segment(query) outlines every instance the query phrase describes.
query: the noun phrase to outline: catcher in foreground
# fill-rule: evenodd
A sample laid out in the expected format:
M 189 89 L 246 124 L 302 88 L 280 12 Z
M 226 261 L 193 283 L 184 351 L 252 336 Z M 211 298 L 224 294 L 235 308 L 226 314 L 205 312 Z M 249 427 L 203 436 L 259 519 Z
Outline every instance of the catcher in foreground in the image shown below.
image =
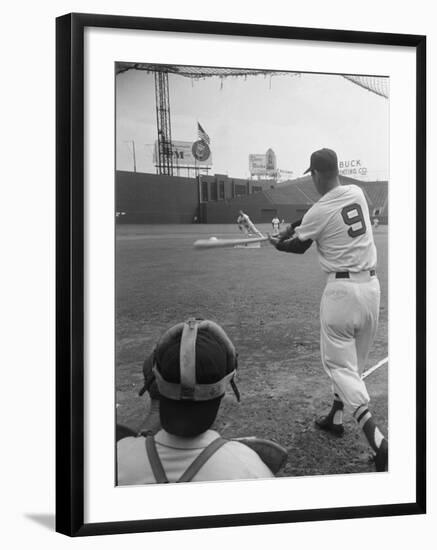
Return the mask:
M 214 322 L 192 318 L 172 327 L 162 336 L 153 353 L 152 368 L 154 379 L 159 395 L 159 417 L 162 428 L 152 423 L 157 432 L 154 436 L 149 426 L 147 431 L 137 436 L 125 428 L 117 426 L 118 485 L 135 485 L 156 483 L 266 478 L 274 477 L 272 470 L 277 471 L 286 461 L 286 450 L 274 443 L 254 438 L 245 438 L 238 440 L 223 439 L 216 431 L 211 430 L 228 384 L 232 387 L 238 400 L 239 393 L 234 380 L 237 368 L 237 356 L 234 346 L 222 328 Z M 146 386 L 151 387 L 148 371 L 145 377 Z

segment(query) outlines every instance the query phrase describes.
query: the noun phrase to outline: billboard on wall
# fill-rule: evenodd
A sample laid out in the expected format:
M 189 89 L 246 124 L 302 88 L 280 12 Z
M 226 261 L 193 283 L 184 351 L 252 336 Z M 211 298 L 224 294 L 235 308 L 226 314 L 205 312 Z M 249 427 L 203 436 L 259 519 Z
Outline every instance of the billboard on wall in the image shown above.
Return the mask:
M 339 161 L 339 173 L 344 176 L 363 176 L 367 175 L 367 167 L 363 166 L 362 161 L 358 159 L 354 159 L 352 160 L 343 160 Z
M 249 154 L 249 170 L 251 175 L 261 175 L 266 176 L 271 175 L 275 175 L 277 171 L 277 166 L 276 155 L 272 149 L 268 149 L 265 154 Z
M 173 166 L 188 167 L 212 166 L 212 155 L 210 149 L 207 145 L 201 151 L 197 142 L 183 141 L 172 141 Z M 153 155 L 153 161 L 155 165 L 157 164 L 158 154 L 158 143 L 156 140 Z M 196 154 L 196 159 L 193 153 L 193 148 L 196 144 L 194 151 Z
M 266 172 L 266 154 L 249 154 L 249 170 L 251 174 L 256 175 L 264 175 Z
M 272 149 L 268 149 L 265 156 L 266 156 L 266 170 L 268 174 L 275 173 L 277 169 L 276 155 Z

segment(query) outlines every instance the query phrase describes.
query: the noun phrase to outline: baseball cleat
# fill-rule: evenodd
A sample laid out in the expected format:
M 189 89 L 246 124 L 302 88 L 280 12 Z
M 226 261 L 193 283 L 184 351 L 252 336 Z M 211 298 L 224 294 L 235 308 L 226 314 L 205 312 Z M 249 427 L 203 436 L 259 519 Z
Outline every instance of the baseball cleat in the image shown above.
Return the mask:
M 328 415 L 315 420 L 315 424 L 318 428 L 323 430 L 329 432 L 338 437 L 342 437 L 344 433 L 344 428 L 342 424 L 334 424 L 330 415 Z
M 388 471 L 388 444 L 386 439 L 383 439 L 379 448 L 374 457 L 375 467 L 376 471 L 379 472 Z

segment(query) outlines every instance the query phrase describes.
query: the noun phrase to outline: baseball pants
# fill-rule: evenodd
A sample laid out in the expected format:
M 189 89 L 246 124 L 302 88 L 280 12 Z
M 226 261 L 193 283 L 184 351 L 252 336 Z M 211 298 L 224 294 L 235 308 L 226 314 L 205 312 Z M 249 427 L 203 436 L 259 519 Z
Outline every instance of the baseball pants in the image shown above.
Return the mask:
M 372 276 L 367 271 L 354 274 L 350 273 L 350 279 L 336 279 L 334 273 L 328 275 L 328 280 L 321 301 L 320 311 L 321 329 L 321 355 L 324 368 L 333 383 L 333 391 L 339 395 L 345 406 L 352 414 L 358 407 L 369 404 L 369 397 L 365 384 L 361 379 L 360 375 L 365 366 L 376 332 L 378 324 L 380 300 L 380 285 L 376 275 Z

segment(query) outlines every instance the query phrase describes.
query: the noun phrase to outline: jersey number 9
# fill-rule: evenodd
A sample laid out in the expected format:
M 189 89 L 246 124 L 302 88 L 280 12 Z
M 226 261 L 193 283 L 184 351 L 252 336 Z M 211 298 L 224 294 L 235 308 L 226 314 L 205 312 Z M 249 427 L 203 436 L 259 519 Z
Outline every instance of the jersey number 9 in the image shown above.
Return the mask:
M 366 233 L 366 226 L 361 206 L 357 203 L 353 203 L 344 207 L 341 211 L 341 213 L 344 223 L 349 226 L 348 233 L 350 237 L 355 238 Z

